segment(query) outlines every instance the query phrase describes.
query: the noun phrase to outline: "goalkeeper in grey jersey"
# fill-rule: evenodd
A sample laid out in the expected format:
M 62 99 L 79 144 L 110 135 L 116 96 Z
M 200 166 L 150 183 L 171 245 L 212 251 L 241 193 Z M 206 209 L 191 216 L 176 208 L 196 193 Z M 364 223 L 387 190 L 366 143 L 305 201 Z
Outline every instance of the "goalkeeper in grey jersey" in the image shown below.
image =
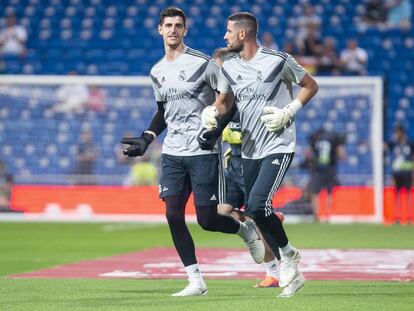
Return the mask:
M 151 70 L 151 79 L 158 108 L 148 129 L 139 138 L 125 138 L 120 142 L 130 145 L 123 153 L 131 157 L 143 155 L 152 141 L 167 128 L 167 134 L 163 144 L 161 162 L 160 197 L 164 200 L 166 207 L 166 215 L 174 244 L 188 275 L 189 284 L 181 291 L 172 295 L 177 297 L 186 296 L 205 295 L 207 290 L 196 259 L 194 243 L 185 221 L 185 208 L 191 192 L 193 192 L 198 224 L 206 230 L 240 235 L 248 246 L 252 256 L 256 262 L 262 262 L 264 257 L 264 246 L 257 233 L 252 221 L 243 223 L 229 216 L 217 214 L 218 197 L 223 194 L 219 189 L 219 160 L 217 147 L 212 151 L 200 149 L 198 139 L 201 133 L 201 112 L 214 100 L 217 83 L 218 65 L 207 56 L 184 45 L 183 39 L 187 31 L 185 13 L 178 8 L 170 7 L 161 12 L 158 30 L 164 41 L 165 55 Z
M 247 201 L 246 215 L 253 218 L 274 253 L 279 249 L 282 257 L 279 286 L 284 288 L 279 297 L 290 297 L 305 284 L 304 276 L 297 269 L 301 258 L 298 250 L 291 246 L 280 219 L 272 212 L 272 198 L 282 181 L 294 155 L 296 135 L 295 134 L 294 117 L 298 110 L 316 94 L 318 87 L 315 81 L 290 55 L 261 47 L 257 42 L 258 22 L 252 13 L 243 12 L 231 15 L 227 21 L 227 31 L 224 37 L 229 50 L 234 51 L 234 55 L 225 60 L 220 70 L 218 89 L 220 93 L 213 105 L 204 109 L 202 115 L 203 128 L 210 129 L 217 127 L 217 118 L 226 114 L 235 103 L 239 111 L 242 134 L 242 159 Z M 293 98 L 292 83 L 299 84 L 301 88 L 296 98 Z

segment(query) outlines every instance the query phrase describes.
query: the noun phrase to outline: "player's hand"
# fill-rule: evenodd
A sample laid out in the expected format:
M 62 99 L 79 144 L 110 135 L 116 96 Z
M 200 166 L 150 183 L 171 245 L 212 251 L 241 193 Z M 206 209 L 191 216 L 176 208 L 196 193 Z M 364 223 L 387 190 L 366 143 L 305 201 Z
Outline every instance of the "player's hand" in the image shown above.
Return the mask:
M 282 109 L 276 108 L 278 107 L 265 106 L 263 110 L 262 116 L 260 117 L 265 126 L 269 132 L 276 132 L 281 130 L 290 119 L 289 115 Z
M 262 114 L 261 119 L 268 131 L 272 132 L 276 132 L 282 130 L 288 122 L 292 120 L 297 112 L 302 106 L 301 102 L 297 99 L 296 99 L 290 103 L 282 109 L 275 107 L 269 106 L 265 106 Z
M 203 111 L 201 116 L 202 122 L 202 127 L 208 130 L 215 129 L 218 127 L 217 122 L 218 112 L 216 107 L 214 106 L 207 106 Z
M 203 131 L 198 137 L 198 141 L 199 145 L 202 150 L 213 150 L 220 135 L 218 129 L 214 129 L 210 130 L 203 130 Z
M 149 144 L 154 140 L 154 136 L 148 133 L 144 133 L 140 136 L 142 137 L 128 138 L 122 138 L 121 141 L 122 144 L 127 144 L 131 145 L 127 148 L 123 150 L 123 154 L 128 156 L 129 157 L 135 157 L 144 155 L 144 154 L 148 148 Z

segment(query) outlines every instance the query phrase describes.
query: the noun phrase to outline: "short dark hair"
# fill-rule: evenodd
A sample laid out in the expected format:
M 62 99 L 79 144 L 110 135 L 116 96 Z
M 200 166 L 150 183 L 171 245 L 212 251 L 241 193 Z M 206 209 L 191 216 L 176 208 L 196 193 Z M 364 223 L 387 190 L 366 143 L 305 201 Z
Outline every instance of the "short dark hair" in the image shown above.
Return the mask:
M 160 14 L 160 18 L 159 25 L 161 25 L 164 23 L 164 19 L 167 17 L 172 17 L 179 16 L 183 19 L 184 25 L 184 27 L 188 27 L 186 25 L 186 17 L 184 11 L 177 7 L 166 7 Z
M 248 12 L 239 12 L 233 14 L 229 16 L 227 20 L 229 21 L 233 21 L 240 26 L 246 30 L 247 34 L 257 36 L 258 30 L 258 26 L 259 28 L 258 22 L 256 18 L 252 13 Z

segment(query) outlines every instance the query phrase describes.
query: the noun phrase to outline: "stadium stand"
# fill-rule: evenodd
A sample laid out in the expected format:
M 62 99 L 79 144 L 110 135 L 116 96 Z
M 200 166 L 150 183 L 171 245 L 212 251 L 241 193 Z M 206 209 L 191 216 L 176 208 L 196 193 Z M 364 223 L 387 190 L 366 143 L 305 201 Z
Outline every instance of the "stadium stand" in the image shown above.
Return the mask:
M 29 34 L 25 58 L 4 55 L 5 72 L 9 74 L 66 74 L 73 69 L 82 75 L 148 75 L 151 66 L 163 53 L 161 41 L 156 30 L 160 8 L 170 4 L 176 4 L 188 12 L 190 31 L 186 39 L 187 43 L 208 54 L 223 44 L 224 20 L 230 13 L 241 10 L 253 11 L 259 19 L 261 32 L 270 31 L 279 47 L 283 46 L 285 40 L 296 30 L 290 21 L 301 14 L 303 1 L 277 0 L 274 4 L 265 0 L 221 0 L 205 1 L 199 0 L 167 2 L 162 0 L 152 1 L 62 0 L 41 1 L 37 0 L 5 0 L 0 2 L 0 28 L 4 26 L 6 15 L 14 11 L 20 24 L 26 27 Z M 119 139 L 125 131 L 132 129 L 140 131 L 152 115 L 154 105 L 151 92 L 134 88 L 123 89 L 106 87 L 107 111 L 102 113 L 87 112 L 81 116 L 73 117 L 51 113 L 49 108 L 53 103 L 53 88 L 44 88 L 37 90 L 27 90 L 27 96 L 16 95 L 13 89 L 0 92 L 0 128 L 1 146 L 0 153 L 13 175 L 38 174 L 65 174 L 73 165 L 76 141 L 85 122 L 91 127 L 95 137 L 99 137 L 100 154 L 96 170 L 98 174 L 126 174 L 127 167 L 117 164 L 114 149 Z M 398 122 L 407 126 L 410 136 L 414 137 L 414 128 L 408 120 L 414 120 L 414 76 L 412 70 L 414 66 L 414 29 L 408 30 L 371 28 L 361 29 L 357 27 L 357 20 L 363 10 L 364 2 L 353 0 L 313 0 L 312 4 L 322 19 L 321 34 L 336 37 L 338 50 L 344 49 L 348 37 L 356 38 L 369 55 L 368 72 L 370 76 L 383 76 L 386 85 L 385 138 L 389 140 L 394 123 Z M 299 145 L 306 145 L 306 137 L 311 131 L 310 121 L 313 128 L 324 125 L 326 119 L 336 123 L 341 115 L 340 129 L 348 132 L 348 154 L 354 154 L 340 167 L 340 171 L 356 171 L 369 174 L 371 169 L 364 144 L 353 139 L 353 133 L 367 131 L 368 124 L 356 122 L 364 112 L 364 98 L 350 98 L 344 102 L 340 98 L 335 104 L 337 109 L 326 115 L 309 108 L 299 124 L 303 133 L 298 139 Z M 30 132 L 55 133 L 56 141 L 50 141 L 50 135 L 42 135 L 34 142 Z M 141 97 L 143 102 L 139 110 L 128 103 L 131 97 Z M 352 110 L 352 114 L 339 114 L 344 106 Z M 55 179 L 58 184 L 64 181 Z

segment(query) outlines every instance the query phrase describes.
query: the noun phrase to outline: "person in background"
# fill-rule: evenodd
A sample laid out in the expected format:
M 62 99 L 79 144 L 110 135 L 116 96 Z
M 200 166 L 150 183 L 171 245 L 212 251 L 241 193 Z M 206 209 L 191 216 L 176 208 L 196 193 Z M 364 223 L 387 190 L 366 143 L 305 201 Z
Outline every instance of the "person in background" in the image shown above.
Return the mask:
M 366 69 L 368 61 L 368 55 L 365 49 L 359 47 L 357 42 L 353 39 L 347 39 L 347 47 L 341 51 L 340 56 L 340 61 L 341 67 L 343 74 L 348 75 L 363 75 L 367 74 L 367 69 Z
M 11 189 L 12 187 L 13 182 L 13 178 L 11 174 L 7 173 L 6 169 L 5 164 L 4 162 L 0 160 L 0 212 L 11 212 L 12 210 L 10 204 Z
M 407 31 L 411 29 L 412 17 L 412 4 L 411 0 L 387 0 L 385 5 L 388 12 L 386 21 L 387 27 L 392 28 L 398 28 L 404 31 Z
M 318 194 L 324 189 L 326 189 L 328 193 L 328 214 L 330 213 L 332 202 L 332 191 L 334 187 L 339 185 L 339 181 L 337 175 L 337 166 L 339 160 L 344 160 L 346 156 L 344 145 L 345 143 L 345 139 L 343 135 L 331 133 L 322 128 L 312 134 L 309 138 L 309 145 L 305 152 L 305 163 L 303 166 L 310 170 L 310 179 L 306 191 L 310 192 L 311 201 L 315 220 L 317 220 L 318 208 Z
M 23 57 L 25 56 L 26 48 L 26 43 L 28 38 L 28 34 L 26 30 L 23 26 L 17 24 L 16 16 L 14 14 L 10 14 L 7 18 L 6 23 L 6 27 L 0 31 L 0 55 L 14 55 L 18 56 Z
M 80 139 L 80 143 L 78 144 L 76 158 L 76 163 L 72 173 L 76 175 L 76 184 L 95 184 L 96 182 L 93 176 L 95 172 L 95 167 L 98 155 L 98 151 L 97 147 L 94 143 L 92 133 L 90 129 L 84 129 L 81 134 Z
M 335 76 L 340 75 L 340 61 L 339 56 L 336 49 L 336 42 L 334 38 L 329 36 L 323 38 L 321 53 L 318 57 L 317 70 L 318 75 L 333 75 Z
M 82 114 L 85 110 L 89 97 L 89 91 L 86 85 L 78 82 L 74 83 L 65 84 L 61 86 L 57 89 L 56 95 L 58 102 L 52 108 L 54 112 L 72 114 Z M 73 77 L 79 76 L 76 71 L 72 71 L 68 73 L 68 76 Z
M 407 197 L 408 207 L 407 213 L 409 217 L 414 223 L 414 210 L 411 190 L 414 174 L 414 142 L 410 141 L 405 128 L 401 124 L 397 124 L 394 129 L 392 140 L 387 145 L 388 148 L 391 155 L 392 171 L 392 175 L 395 187 L 396 187 L 396 200 L 394 217 L 396 222 L 401 221 L 403 212 L 402 209 L 402 196 L 405 192 Z

